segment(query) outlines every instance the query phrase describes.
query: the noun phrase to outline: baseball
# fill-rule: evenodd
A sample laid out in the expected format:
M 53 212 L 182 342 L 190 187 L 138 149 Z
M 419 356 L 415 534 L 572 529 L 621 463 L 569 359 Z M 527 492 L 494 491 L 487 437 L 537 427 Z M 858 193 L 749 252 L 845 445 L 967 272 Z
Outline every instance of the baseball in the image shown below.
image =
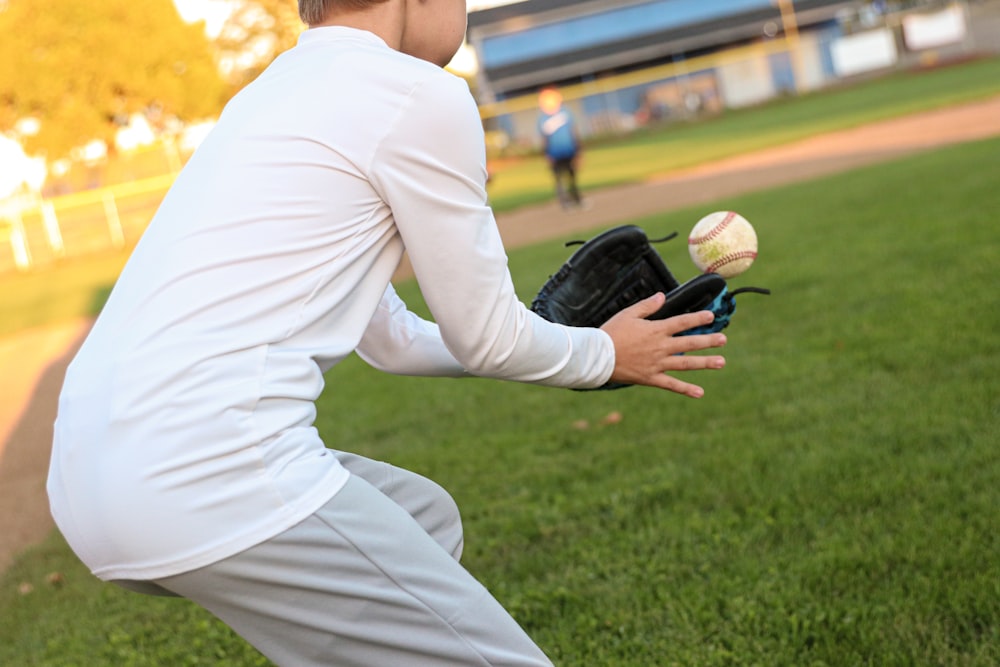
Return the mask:
M 691 231 L 688 241 L 689 254 L 696 267 L 704 273 L 715 273 L 725 278 L 729 278 L 741 274 L 749 268 L 757 256 L 758 243 L 755 230 L 747 220 L 737 213 L 730 211 L 720 211 L 709 214 L 698 221 Z

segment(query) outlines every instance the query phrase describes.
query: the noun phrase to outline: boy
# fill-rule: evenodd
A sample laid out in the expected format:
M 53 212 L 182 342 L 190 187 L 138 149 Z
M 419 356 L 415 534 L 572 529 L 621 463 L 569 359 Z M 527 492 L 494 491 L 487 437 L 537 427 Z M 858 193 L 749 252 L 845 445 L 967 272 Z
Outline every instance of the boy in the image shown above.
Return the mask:
M 442 69 L 460 45 L 465 29 L 465 0 L 299 0 L 300 14 L 309 27 L 298 43 L 230 102 L 213 131 L 184 168 L 145 233 L 67 374 L 60 401 L 48 487 L 53 516 L 72 548 L 97 576 L 139 592 L 185 596 L 216 615 L 276 663 L 284 665 L 546 665 L 550 662 L 492 596 L 458 562 L 463 542 L 459 514 L 450 496 L 430 479 L 324 445 L 312 424 L 325 373 L 353 351 L 377 369 L 400 374 L 489 377 L 561 387 L 596 387 L 611 379 L 699 397 L 703 391 L 665 372 L 723 367 L 723 357 L 676 354 L 724 345 L 724 335 L 673 337 L 674 333 L 712 321 L 707 311 L 653 323 L 645 320 L 664 300 L 659 294 L 619 314 L 600 329 L 570 328 L 544 322 L 516 300 L 493 215 L 486 202 L 483 128 L 466 84 Z M 408 312 L 389 284 L 405 247 L 436 323 Z
M 583 205 L 577 182 L 577 167 L 580 150 L 580 141 L 575 120 L 571 112 L 564 107 L 561 93 L 553 87 L 546 87 L 539 94 L 539 114 L 537 126 L 543 141 L 544 152 L 553 175 L 558 199 L 563 209 L 567 210 Z

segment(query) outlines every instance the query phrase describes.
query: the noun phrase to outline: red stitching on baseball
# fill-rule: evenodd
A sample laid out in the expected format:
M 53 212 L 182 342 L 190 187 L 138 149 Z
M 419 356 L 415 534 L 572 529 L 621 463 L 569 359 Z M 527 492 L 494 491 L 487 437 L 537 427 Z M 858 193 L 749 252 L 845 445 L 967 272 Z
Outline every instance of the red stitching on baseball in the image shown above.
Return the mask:
M 706 273 L 713 273 L 723 266 L 736 260 L 749 258 L 750 259 L 755 259 L 757 255 L 757 251 L 747 250 L 726 254 L 708 266 L 705 270 Z
M 736 216 L 735 212 L 727 212 L 727 215 L 716 225 L 706 233 L 699 237 L 689 237 L 689 245 L 694 245 L 713 239 L 724 231 Z

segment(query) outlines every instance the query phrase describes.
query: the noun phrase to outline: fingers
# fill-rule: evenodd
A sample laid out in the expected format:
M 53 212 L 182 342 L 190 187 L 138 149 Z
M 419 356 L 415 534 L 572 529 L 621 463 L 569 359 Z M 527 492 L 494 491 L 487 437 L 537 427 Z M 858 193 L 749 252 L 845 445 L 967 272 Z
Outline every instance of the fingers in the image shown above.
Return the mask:
M 657 387 L 663 389 L 691 398 L 699 399 L 704 396 L 704 389 L 700 386 L 681 381 L 668 375 L 660 375 L 655 382 L 648 385 L 649 386 Z
M 675 337 L 670 340 L 669 344 L 672 350 L 672 354 L 683 354 L 696 351 L 722 347 L 727 344 L 727 337 L 721 333 L 714 333 L 712 334 L 705 334 Z
M 660 321 L 669 335 L 674 335 L 690 329 L 711 324 L 715 318 L 715 314 L 708 310 L 694 312 L 668 318 Z
M 693 328 L 710 324 L 715 319 L 711 311 L 696 312 L 656 321 L 646 320 L 646 316 L 653 314 L 663 303 L 663 294 L 657 294 L 642 301 L 618 314 L 601 327 L 611 336 L 615 346 L 616 362 L 612 380 L 626 383 L 656 387 L 694 398 L 703 397 L 704 391 L 701 387 L 672 377 L 671 372 L 724 369 L 726 359 L 719 355 L 686 355 L 686 353 L 721 347 L 727 343 L 726 335 L 719 333 L 680 336 L 676 335 Z
M 661 320 L 652 321 L 662 327 L 667 335 L 673 335 L 689 329 L 710 324 L 714 321 L 715 315 L 710 311 L 705 310 L 676 316 Z M 644 319 L 656 313 L 663 305 L 666 298 L 663 292 L 659 292 L 636 303 L 629 307 L 624 309 L 614 316 L 609 321 L 617 319 Z
M 707 356 L 679 356 L 675 355 L 670 358 L 669 362 L 664 364 L 666 371 L 718 370 L 725 367 L 725 358 L 719 355 Z
M 618 316 L 624 316 L 640 318 L 645 318 L 655 313 L 663 304 L 665 300 L 665 296 L 661 291 L 638 302 L 635 304 L 621 311 Z
M 669 338 L 668 344 L 670 349 L 670 354 L 683 354 L 695 351 L 721 347 L 727 344 L 727 337 L 721 333 L 716 333 L 680 336 L 676 335 L 694 328 L 709 325 L 714 321 L 715 317 L 711 311 L 701 311 L 668 318 L 654 323 L 660 328 L 659 334 Z
M 674 372 L 708 370 L 719 370 L 725 367 L 725 358 L 717 355 L 709 356 L 692 356 L 688 357 L 673 355 L 667 362 L 649 367 L 649 374 L 633 383 L 661 388 L 683 395 L 695 398 L 700 398 L 705 394 L 702 387 L 679 379 L 669 374 Z

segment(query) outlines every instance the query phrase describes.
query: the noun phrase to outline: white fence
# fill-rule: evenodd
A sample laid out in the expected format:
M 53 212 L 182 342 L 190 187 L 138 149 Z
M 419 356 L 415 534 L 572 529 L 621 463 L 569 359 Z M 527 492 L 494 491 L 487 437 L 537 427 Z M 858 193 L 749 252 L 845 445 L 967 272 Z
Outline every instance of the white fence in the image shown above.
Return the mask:
M 121 250 L 138 239 L 175 176 L 171 173 L 128 183 L 50 198 L 28 195 L 23 195 L 0 202 L 0 274 L 18 270 L 23 271 L 50 266 L 59 261 L 106 251 Z

